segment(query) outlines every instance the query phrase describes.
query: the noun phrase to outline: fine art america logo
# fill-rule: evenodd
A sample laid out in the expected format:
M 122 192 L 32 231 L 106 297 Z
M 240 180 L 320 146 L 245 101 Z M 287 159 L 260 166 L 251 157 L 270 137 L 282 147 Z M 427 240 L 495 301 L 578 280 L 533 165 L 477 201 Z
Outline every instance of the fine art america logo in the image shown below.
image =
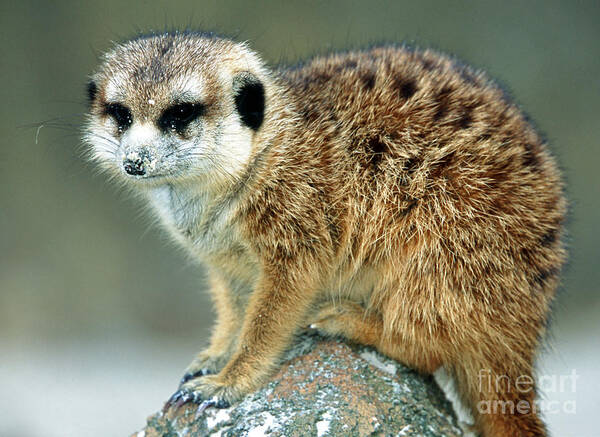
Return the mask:
M 480 414 L 527 414 L 540 412 L 544 414 L 576 414 L 576 403 L 575 398 L 563 401 L 544 399 L 535 399 L 535 383 L 533 378 L 528 375 L 522 375 L 512 379 L 506 375 L 495 376 L 489 369 L 482 369 L 479 373 L 479 391 L 487 393 L 503 393 L 503 399 L 496 399 L 480 401 L 476 406 Z M 560 375 L 540 375 L 537 379 L 537 389 L 545 394 L 558 393 L 575 393 L 577 380 L 579 376 L 574 368 L 570 374 Z

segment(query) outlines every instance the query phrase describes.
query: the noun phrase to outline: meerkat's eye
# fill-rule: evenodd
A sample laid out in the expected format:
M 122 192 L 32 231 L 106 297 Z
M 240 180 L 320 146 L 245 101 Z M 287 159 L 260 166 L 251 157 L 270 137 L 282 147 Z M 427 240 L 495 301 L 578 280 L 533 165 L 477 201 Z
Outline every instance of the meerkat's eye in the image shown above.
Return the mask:
M 131 111 L 123 105 L 118 103 L 111 103 L 106 106 L 105 113 L 111 117 L 116 121 L 119 131 L 122 132 L 128 128 L 132 124 L 133 118 Z
M 196 103 L 181 103 L 172 106 L 166 109 L 158 120 L 158 126 L 163 130 L 175 130 L 178 132 L 182 132 L 193 121 L 204 114 L 205 110 L 204 104 Z

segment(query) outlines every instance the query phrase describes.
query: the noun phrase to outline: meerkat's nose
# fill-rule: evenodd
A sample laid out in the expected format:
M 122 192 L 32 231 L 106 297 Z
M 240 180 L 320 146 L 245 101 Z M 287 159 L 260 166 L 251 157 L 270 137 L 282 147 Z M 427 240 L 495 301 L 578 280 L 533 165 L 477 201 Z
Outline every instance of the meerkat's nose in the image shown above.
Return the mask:
M 144 175 L 146 172 L 144 162 L 140 157 L 135 159 L 125 159 L 123 164 L 125 172 L 130 175 L 139 176 Z
M 135 151 L 131 151 L 124 156 L 123 161 L 123 168 L 125 172 L 129 175 L 136 176 L 144 176 L 148 175 L 153 167 L 152 162 L 152 158 L 149 151 L 144 148 Z

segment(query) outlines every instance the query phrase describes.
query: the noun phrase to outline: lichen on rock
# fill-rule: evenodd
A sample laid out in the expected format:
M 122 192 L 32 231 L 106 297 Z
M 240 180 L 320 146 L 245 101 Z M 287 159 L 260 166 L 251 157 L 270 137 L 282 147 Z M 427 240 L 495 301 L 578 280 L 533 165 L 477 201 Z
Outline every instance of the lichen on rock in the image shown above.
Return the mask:
M 228 437 L 365 436 L 463 436 L 449 403 L 432 378 L 421 375 L 367 347 L 350 345 L 338 340 L 326 339 L 314 333 L 304 333 L 287 354 L 280 370 L 267 385 L 228 409 L 209 409 L 198 416 L 196 405 L 184 405 L 177 412 L 157 413 L 149 418 L 146 428 L 137 437 L 188 437 L 205 436 Z

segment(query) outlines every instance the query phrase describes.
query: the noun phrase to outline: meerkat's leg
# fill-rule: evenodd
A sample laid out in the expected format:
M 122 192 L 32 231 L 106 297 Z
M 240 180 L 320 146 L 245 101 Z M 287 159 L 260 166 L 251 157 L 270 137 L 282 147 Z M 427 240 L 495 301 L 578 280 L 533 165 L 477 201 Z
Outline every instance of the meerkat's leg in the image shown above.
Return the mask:
M 176 406 L 188 401 L 198 402 L 210 400 L 211 405 L 225 406 L 262 385 L 276 368 L 283 353 L 289 347 L 294 335 L 301 326 L 311 305 L 314 293 L 309 289 L 299 290 L 299 281 L 292 283 L 284 278 L 263 277 L 259 281 L 249 301 L 241 332 L 240 338 L 233 356 L 218 374 L 194 378 L 183 384 L 178 392 L 173 395 L 165 407 Z
M 476 422 L 476 426 L 485 437 L 502 437 L 506 436 L 523 437 L 543 437 L 547 435 L 545 425 L 539 417 L 536 410 L 534 381 L 531 369 L 523 368 L 519 371 L 515 363 L 519 358 L 510 359 L 510 354 L 504 354 L 498 349 L 498 356 L 504 359 L 493 362 L 486 362 L 485 360 L 462 357 L 453 366 L 453 371 L 463 398 L 471 406 Z
M 217 320 L 213 329 L 209 346 L 198 354 L 186 370 L 181 382 L 182 384 L 195 377 L 216 373 L 222 369 L 233 353 L 239 336 L 244 312 L 243 298 L 235 294 L 229 284 L 216 273 L 210 273 L 210 291 L 217 315 Z

